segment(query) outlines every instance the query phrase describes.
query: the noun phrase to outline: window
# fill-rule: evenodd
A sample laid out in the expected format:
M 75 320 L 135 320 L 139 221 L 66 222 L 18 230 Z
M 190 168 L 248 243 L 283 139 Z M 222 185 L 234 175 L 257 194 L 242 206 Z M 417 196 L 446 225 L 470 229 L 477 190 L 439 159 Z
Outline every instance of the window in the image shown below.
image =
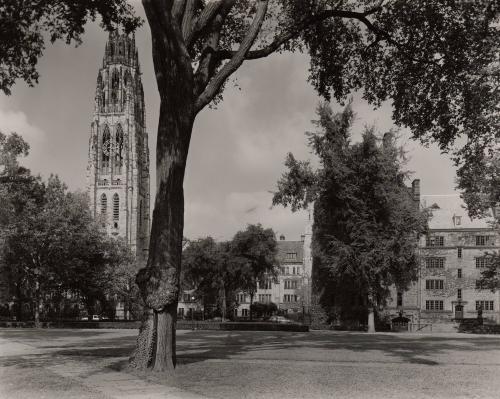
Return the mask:
M 296 260 L 297 258 L 297 254 L 296 252 L 286 253 L 286 260 Z
M 111 144 L 110 140 L 111 138 L 108 126 L 105 126 L 102 138 L 101 155 L 101 169 L 102 173 L 106 174 L 109 173 L 110 165 L 110 158 Z
M 183 317 L 184 315 L 184 308 L 178 308 L 178 317 Z
M 119 220 L 119 196 L 116 192 L 113 196 L 113 220 Z
M 489 311 L 493 311 L 494 309 L 494 301 L 486 301 L 482 300 L 480 301 L 476 301 L 476 310 L 479 310 L 480 308 L 483 310 Z
M 403 293 L 401 292 L 397 292 L 397 305 L 398 307 L 403 306 Z
M 246 301 L 246 295 L 244 294 L 239 294 L 238 297 L 238 302 L 241 303 L 245 303 Z
M 476 268 L 484 268 L 488 267 L 489 263 L 490 263 L 490 259 L 485 257 L 477 257 L 476 259 L 475 257 Z
M 461 216 L 455 216 L 457 215 L 453 216 L 453 222 L 455 226 L 457 226 L 461 225 Z
M 475 283 L 475 288 L 478 290 L 484 289 L 486 288 L 484 284 L 483 284 L 481 280 L 476 280 Z
M 457 289 L 457 299 L 460 300 L 462 299 L 462 289 Z
M 434 247 L 435 246 L 444 246 L 444 237 L 442 236 L 427 236 L 426 241 L 426 246 Z
M 480 235 L 476 236 L 476 246 L 486 246 L 490 244 L 489 242 L 490 240 L 490 236 L 489 236 Z
M 259 282 L 259 288 L 262 289 L 271 289 L 271 281 L 269 280 L 263 280 Z
M 426 267 L 429 268 L 444 268 L 445 257 L 427 257 L 426 260 Z
M 270 303 L 271 301 L 271 294 L 259 294 L 258 298 L 260 303 Z
M 284 288 L 287 289 L 297 289 L 298 285 L 298 281 L 296 280 L 285 280 L 284 283 Z
M 444 280 L 440 280 L 438 279 L 436 280 L 426 280 L 426 289 L 443 289 L 444 287 Z
M 457 269 L 457 278 L 462 278 L 462 269 Z
M 463 248 L 459 247 L 457 249 L 457 256 L 458 258 L 462 258 L 462 249 Z
M 120 125 L 118 125 L 117 128 L 116 134 L 116 138 L 115 143 L 116 141 L 115 154 L 115 174 L 121 174 L 122 172 L 123 160 L 123 156 L 124 138 L 122 129 Z
M 248 315 L 248 309 L 242 309 L 242 315 L 243 317 L 247 317 Z
M 298 300 L 298 296 L 296 295 L 285 294 L 283 297 L 283 302 L 297 302 Z
M 441 311 L 444 309 L 443 302 L 442 300 L 426 300 L 426 310 L 432 310 Z
M 142 200 L 140 200 L 139 207 L 139 227 L 143 226 L 142 225 Z
M 111 85 L 112 90 L 111 95 L 112 102 L 115 103 L 118 101 L 118 94 L 120 79 L 118 70 L 115 69 L 112 74 Z
M 102 215 L 106 215 L 107 213 L 107 198 L 105 194 L 102 194 L 101 197 L 101 213 Z
M 292 274 L 296 275 L 294 274 L 297 274 L 295 272 L 296 270 L 294 266 L 292 269 Z

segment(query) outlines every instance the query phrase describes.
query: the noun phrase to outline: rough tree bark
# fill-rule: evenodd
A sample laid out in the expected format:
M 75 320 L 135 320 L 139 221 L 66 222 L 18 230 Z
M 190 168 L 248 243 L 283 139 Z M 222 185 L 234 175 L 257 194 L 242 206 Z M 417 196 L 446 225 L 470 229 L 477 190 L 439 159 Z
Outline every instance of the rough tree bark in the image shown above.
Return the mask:
M 179 37 L 182 37 L 177 24 L 172 23 L 167 2 L 156 2 L 144 0 L 143 3 L 151 29 L 154 66 L 161 103 L 157 137 L 156 166 L 157 179 L 156 184 L 157 189 L 153 214 L 148 263 L 145 268 L 141 269 L 137 277 L 137 281 L 147 308 L 138 337 L 136 349 L 131 360 L 131 366 L 142 369 L 150 368 L 156 371 L 173 372 L 176 363 L 175 342 L 175 330 L 181 260 L 184 219 L 184 202 L 183 183 L 188 152 L 194 119 L 194 107 L 192 70 L 188 54 Z

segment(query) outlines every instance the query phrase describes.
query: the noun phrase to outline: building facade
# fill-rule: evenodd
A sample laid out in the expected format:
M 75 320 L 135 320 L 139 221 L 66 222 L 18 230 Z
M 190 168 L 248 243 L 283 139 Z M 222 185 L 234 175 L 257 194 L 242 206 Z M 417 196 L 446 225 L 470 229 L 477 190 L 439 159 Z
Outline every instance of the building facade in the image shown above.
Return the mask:
M 123 238 L 139 259 L 146 259 L 149 243 L 150 221 L 150 187 L 148 137 L 145 122 L 145 106 L 139 61 L 134 36 L 130 37 L 115 31 L 109 35 L 102 64 L 97 75 L 94 112 L 92 121 L 88 155 L 87 184 L 91 207 L 95 218 L 101 221 L 103 227 L 109 235 Z
M 419 251 L 421 260 L 418 280 L 407 292 L 397 292 L 394 288 L 392 298 L 387 309 L 393 316 L 400 312 L 415 322 L 427 323 L 445 322 L 457 319 L 477 317 L 480 308 L 483 318 L 493 322 L 500 323 L 500 295 L 482 287 L 479 282 L 481 272 L 486 267 L 488 260 L 484 255 L 500 249 L 500 237 L 492 224 L 493 218 L 471 220 L 459 197 L 454 195 L 448 196 L 422 196 L 422 206 L 430 209 L 431 215 L 428 234 L 419 238 Z
M 289 241 L 285 240 L 285 236 L 281 235 L 277 243 L 278 251 L 277 257 L 279 262 L 279 267 L 277 279 L 269 278 L 258 283 L 258 289 L 253 298 L 253 302 L 266 303 L 272 303 L 276 304 L 279 312 L 288 315 L 309 314 L 311 297 L 311 286 L 312 258 L 311 251 L 312 225 L 309 221 L 306 228 L 305 234 L 301 236 L 301 241 Z M 243 293 L 238 293 L 237 298 L 238 307 L 235 310 L 235 316 L 239 318 L 245 318 L 249 317 L 250 307 L 250 295 Z

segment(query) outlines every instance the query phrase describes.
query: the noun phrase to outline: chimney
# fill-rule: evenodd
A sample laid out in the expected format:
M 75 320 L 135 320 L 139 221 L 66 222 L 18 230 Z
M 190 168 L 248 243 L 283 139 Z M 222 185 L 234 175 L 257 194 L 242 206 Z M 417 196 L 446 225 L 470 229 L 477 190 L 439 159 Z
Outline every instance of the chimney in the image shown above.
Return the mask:
M 418 206 L 420 203 L 420 179 L 414 179 L 412 183 L 412 191 L 413 199 L 417 204 Z
M 383 137 L 382 144 L 384 149 L 386 149 L 390 148 L 393 142 L 393 134 L 392 132 L 388 132 L 383 135 Z

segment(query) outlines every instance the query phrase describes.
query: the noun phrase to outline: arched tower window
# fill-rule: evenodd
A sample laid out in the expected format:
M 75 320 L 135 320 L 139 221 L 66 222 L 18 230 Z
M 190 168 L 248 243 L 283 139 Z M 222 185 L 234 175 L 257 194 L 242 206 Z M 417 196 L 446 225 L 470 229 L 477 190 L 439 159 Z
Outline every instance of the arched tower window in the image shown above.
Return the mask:
M 104 217 L 107 213 L 107 199 L 106 194 L 103 193 L 101 196 L 101 213 Z
M 118 221 L 119 219 L 119 196 L 116 192 L 113 196 L 113 219 L 114 221 Z
M 124 151 L 123 152 L 124 146 L 124 138 L 123 131 L 120 124 L 117 127 L 116 134 L 115 167 L 115 174 L 121 174 L 122 172 L 123 163 Z
M 105 126 L 104 131 L 102 138 L 101 157 L 101 171 L 104 175 L 105 174 L 109 173 L 110 165 L 110 156 L 111 144 L 110 140 L 111 138 L 108 126 Z
M 118 102 L 119 92 L 119 86 L 120 78 L 118 70 L 115 69 L 112 74 L 111 86 L 112 90 L 111 97 L 113 104 L 116 104 Z
M 142 200 L 141 198 L 139 205 L 139 227 L 143 226 L 142 225 L 142 220 L 143 216 L 142 215 Z

